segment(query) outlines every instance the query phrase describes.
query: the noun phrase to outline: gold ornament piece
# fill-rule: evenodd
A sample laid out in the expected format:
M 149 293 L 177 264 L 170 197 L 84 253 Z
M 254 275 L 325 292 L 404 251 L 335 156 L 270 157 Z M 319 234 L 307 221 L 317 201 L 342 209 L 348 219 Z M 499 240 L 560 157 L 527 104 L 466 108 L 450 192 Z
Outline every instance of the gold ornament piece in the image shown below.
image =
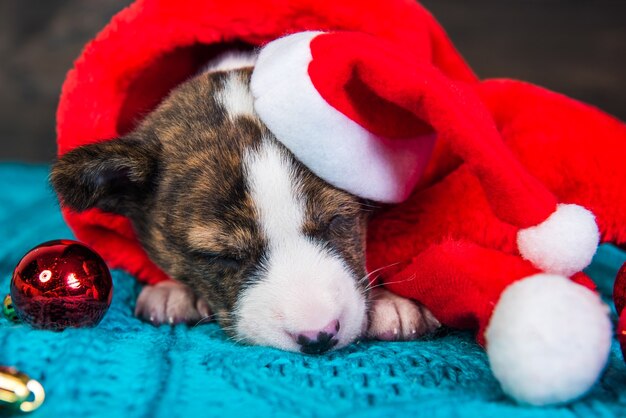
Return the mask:
M 11 296 L 8 294 L 4 297 L 3 306 L 2 310 L 6 318 L 12 321 L 17 321 L 17 313 L 16 313 L 13 305 Z
M 44 401 L 45 397 L 44 389 L 38 381 L 32 379 L 25 374 L 12 367 L 0 366 L 0 412 L 4 407 L 9 408 L 23 412 L 30 412 L 39 408 Z

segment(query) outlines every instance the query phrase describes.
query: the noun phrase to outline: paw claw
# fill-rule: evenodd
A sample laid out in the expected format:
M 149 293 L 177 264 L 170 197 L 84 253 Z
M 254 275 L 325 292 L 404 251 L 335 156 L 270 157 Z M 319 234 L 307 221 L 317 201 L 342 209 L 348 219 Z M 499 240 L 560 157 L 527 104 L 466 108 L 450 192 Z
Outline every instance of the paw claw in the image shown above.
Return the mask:
M 155 325 L 165 324 L 174 325 L 180 323 L 194 323 L 201 319 L 210 315 L 209 307 L 207 302 L 197 297 L 190 288 L 178 282 L 172 281 L 167 281 L 152 285 L 145 286 L 138 297 L 135 311 L 135 315 Z
M 368 335 L 371 338 L 387 341 L 404 340 L 413 340 L 433 331 L 441 325 L 434 317 L 430 311 L 415 302 L 392 293 L 384 289 L 375 289 L 372 293 L 372 307 Z

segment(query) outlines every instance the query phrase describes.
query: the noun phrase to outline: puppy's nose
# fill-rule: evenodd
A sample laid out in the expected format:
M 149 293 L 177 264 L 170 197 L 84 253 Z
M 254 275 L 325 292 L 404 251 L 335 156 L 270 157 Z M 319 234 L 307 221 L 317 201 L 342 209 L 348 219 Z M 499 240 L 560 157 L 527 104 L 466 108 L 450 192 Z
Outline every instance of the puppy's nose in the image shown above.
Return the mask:
M 335 338 L 340 328 L 340 324 L 338 320 L 332 321 L 322 329 L 301 332 L 294 336 L 296 341 L 301 347 L 300 351 L 307 354 L 320 354 L 333 348 L 339 341 Z

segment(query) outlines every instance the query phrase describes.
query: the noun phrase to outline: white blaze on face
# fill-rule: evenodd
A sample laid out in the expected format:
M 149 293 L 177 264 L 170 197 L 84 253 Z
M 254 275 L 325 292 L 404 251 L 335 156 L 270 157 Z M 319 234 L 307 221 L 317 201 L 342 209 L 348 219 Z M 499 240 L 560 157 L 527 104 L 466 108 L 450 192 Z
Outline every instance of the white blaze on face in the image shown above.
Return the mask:
M 221 103 L 229 117 L 229 118 L 234 119 L 239 116 L 246 116 L 256 118 L 253 105 L 253 99 L 249 92 L 249 88 L 245 81 L 242 78 L 242 74 L 236 72 L 229 74 L 224 84 L 223 89 L 216 94 L 217 101 Z
M 227 78 L 222 89 L 216 93 L 216 100 L 221 103 L 229 117 L 233 119 L 239 116 L 257 117 L 254 111 L 253 98 L 249 90 L 249 83 L 244 79 L 244 74 L 235 70 L 254 67 L 258 55 L 252 51 L 226 51 L 213 59 L 204 66 L 201 72 L 227 72 Z
M 234 311 L 237 317 L 236 331 L 238 336 L 252 343 L 272 346 L 291 351 L 299 351 L 299 346 L 290 334 L 321 329 L 334 320 L 340 320 L 337 348 L 347 345 L 360 335 L 366 322 L 364 297 L 356 287 L 356 282 L 359 278 L 354 276 L 341 258 L 303 234 L 302 229 L 305 218 L 305 197 L 289 157 L 277 144 L 270 140 L 264 140 L 259 150 L 249 150 L 244 159 L 244 168 L 248 187 L 256 209 L 258 225 L 267 241 L 266 259 L 261 270 L 259 280 L 243 292 Z

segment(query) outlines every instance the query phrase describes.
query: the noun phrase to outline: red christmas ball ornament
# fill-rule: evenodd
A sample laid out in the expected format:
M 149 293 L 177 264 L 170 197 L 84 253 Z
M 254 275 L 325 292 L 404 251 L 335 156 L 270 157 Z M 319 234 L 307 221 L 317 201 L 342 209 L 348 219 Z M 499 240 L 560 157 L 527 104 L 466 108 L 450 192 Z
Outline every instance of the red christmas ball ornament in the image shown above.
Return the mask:
M 619 271 L 614 284 L 613 294 L 613 298 L 619 318 L 617 329 L 617 338 L 620 343 L 623 357 L 626 361 L 626 310 L 624 309 L 626 306 L 626 262 Z
M 70 240 L 56 240 L 41 244 L 29 251 L 16 266 L 11 281 L 10 292 L 14 309 L 19 319 L 37 328 L 60 330 L 70 327 L 93 326 L 99 323 L 108 309 L 112 296 L 112 281 L 110 273 L 103 259 L 91 249 L 83 244 Z

